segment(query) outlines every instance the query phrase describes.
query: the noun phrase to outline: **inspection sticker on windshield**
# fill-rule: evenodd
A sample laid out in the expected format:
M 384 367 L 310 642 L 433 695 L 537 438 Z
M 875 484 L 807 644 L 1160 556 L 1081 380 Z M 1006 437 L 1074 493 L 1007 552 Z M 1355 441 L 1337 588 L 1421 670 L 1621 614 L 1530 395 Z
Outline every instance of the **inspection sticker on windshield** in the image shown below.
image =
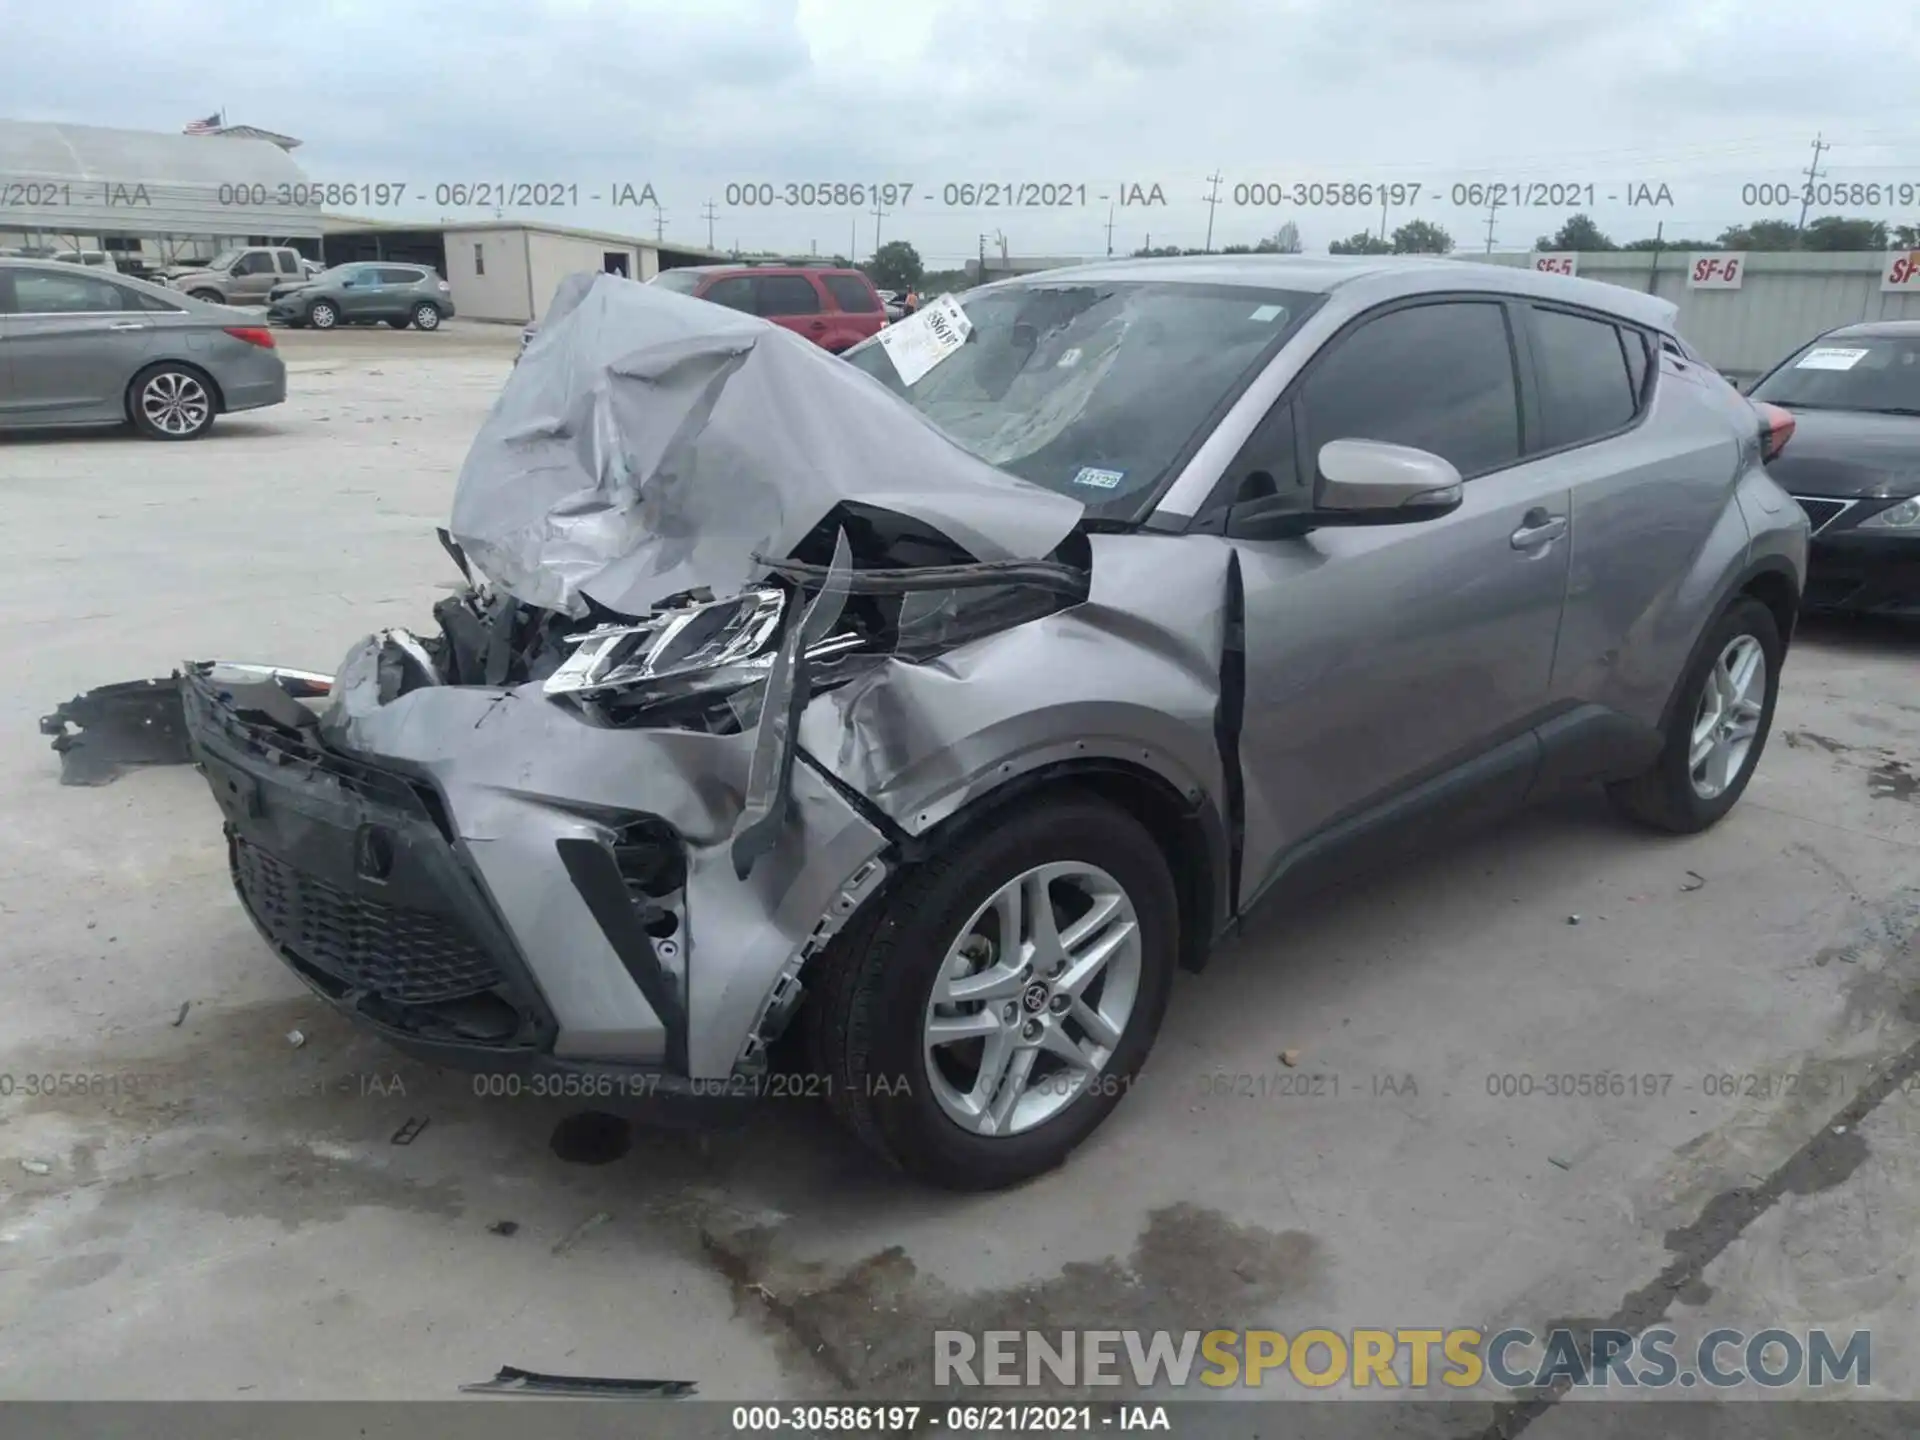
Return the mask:
M 1073 484 L 1111 490 L 1116 488 L 1124 477 L 1124 471 L 1087 467 L 1083 467 L 1074 478 Z
M 1275 305 L 1261 305 L 1254 310 L 1249 317 L 1251 321 L 1267 323 L 1277 319 L 1283 312 L 1283 307 Z
M 1819 347 L 1810 351 L 1796 364 L 1795 368 L 1822 370 L 1849 370 L 1870 352 L 1865 348 Z
M 964 344 L 972 330 L 972 322 L 952 295 L 943 295 L 907 318 L 881 330 L 878 338 L 904 384 L 912 385 Z

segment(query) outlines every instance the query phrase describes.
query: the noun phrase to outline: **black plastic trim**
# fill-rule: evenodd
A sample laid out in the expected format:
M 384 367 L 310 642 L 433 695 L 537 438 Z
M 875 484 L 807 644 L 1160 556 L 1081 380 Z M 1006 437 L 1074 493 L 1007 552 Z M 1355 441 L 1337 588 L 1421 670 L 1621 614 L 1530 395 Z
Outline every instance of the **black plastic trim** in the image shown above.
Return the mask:
M 579 838 L 564 838 L 556 841 L 556 848 L 572 882 L 626 970 L 660 1020 L 665 1031 L 667 1059 L 671 1070 L 684 1076 L 688 1071 L 688 1043 L 686 1011 L 642 923 L 611 848 L 598 841 Z

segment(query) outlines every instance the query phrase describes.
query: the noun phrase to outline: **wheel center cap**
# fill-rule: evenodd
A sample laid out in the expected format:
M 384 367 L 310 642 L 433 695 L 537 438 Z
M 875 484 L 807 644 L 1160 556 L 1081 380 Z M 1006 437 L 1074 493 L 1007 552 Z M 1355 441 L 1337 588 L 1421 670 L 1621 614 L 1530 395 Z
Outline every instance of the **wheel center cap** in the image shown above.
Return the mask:
M 1031 1014 L 1038 1014 L 1046 1008 L 1050 997 L 1048 989 L 1043 983 L 1035 982 L 1027 987 L 1022 995 L 1022 1003 L 1026 1011 Z

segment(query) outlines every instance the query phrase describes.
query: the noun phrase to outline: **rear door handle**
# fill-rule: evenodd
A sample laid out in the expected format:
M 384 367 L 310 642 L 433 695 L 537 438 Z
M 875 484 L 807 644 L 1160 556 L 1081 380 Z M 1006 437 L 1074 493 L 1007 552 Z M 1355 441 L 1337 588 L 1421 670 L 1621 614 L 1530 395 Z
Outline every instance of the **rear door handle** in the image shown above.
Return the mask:
M 1519 528 L 1511 535 L 1511 546 L 1518 550 L 1534 549 L 1558 539 L 1566 534 L 1568 526 L 1566 516 L 1551 515 L 1543 508 L 1535 508 L 1526 513 Z
M 135 321 L 123 321 L 110 324 L 109 329 L 113 331 L 120 331 L 141 330 L 147 328 L 145 322 Z

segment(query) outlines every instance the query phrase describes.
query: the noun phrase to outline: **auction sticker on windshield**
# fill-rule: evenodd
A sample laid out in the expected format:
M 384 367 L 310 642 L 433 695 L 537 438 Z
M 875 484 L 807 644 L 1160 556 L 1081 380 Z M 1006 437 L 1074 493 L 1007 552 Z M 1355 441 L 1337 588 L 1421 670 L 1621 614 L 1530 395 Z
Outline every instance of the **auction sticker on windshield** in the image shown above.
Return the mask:
M 950 295 L 943 295 L 908 318 L 879 331 L 878 341 L 891 360 L 903 383 L 912 385 L 962 346 L 972 331 L 972 323 L 956 299 Z
M 1795 368 L 1822 370 L 1849 370 L 1870 352 L 1865 348 L 1819 347 L 1810 351 L 1797 362 Z

